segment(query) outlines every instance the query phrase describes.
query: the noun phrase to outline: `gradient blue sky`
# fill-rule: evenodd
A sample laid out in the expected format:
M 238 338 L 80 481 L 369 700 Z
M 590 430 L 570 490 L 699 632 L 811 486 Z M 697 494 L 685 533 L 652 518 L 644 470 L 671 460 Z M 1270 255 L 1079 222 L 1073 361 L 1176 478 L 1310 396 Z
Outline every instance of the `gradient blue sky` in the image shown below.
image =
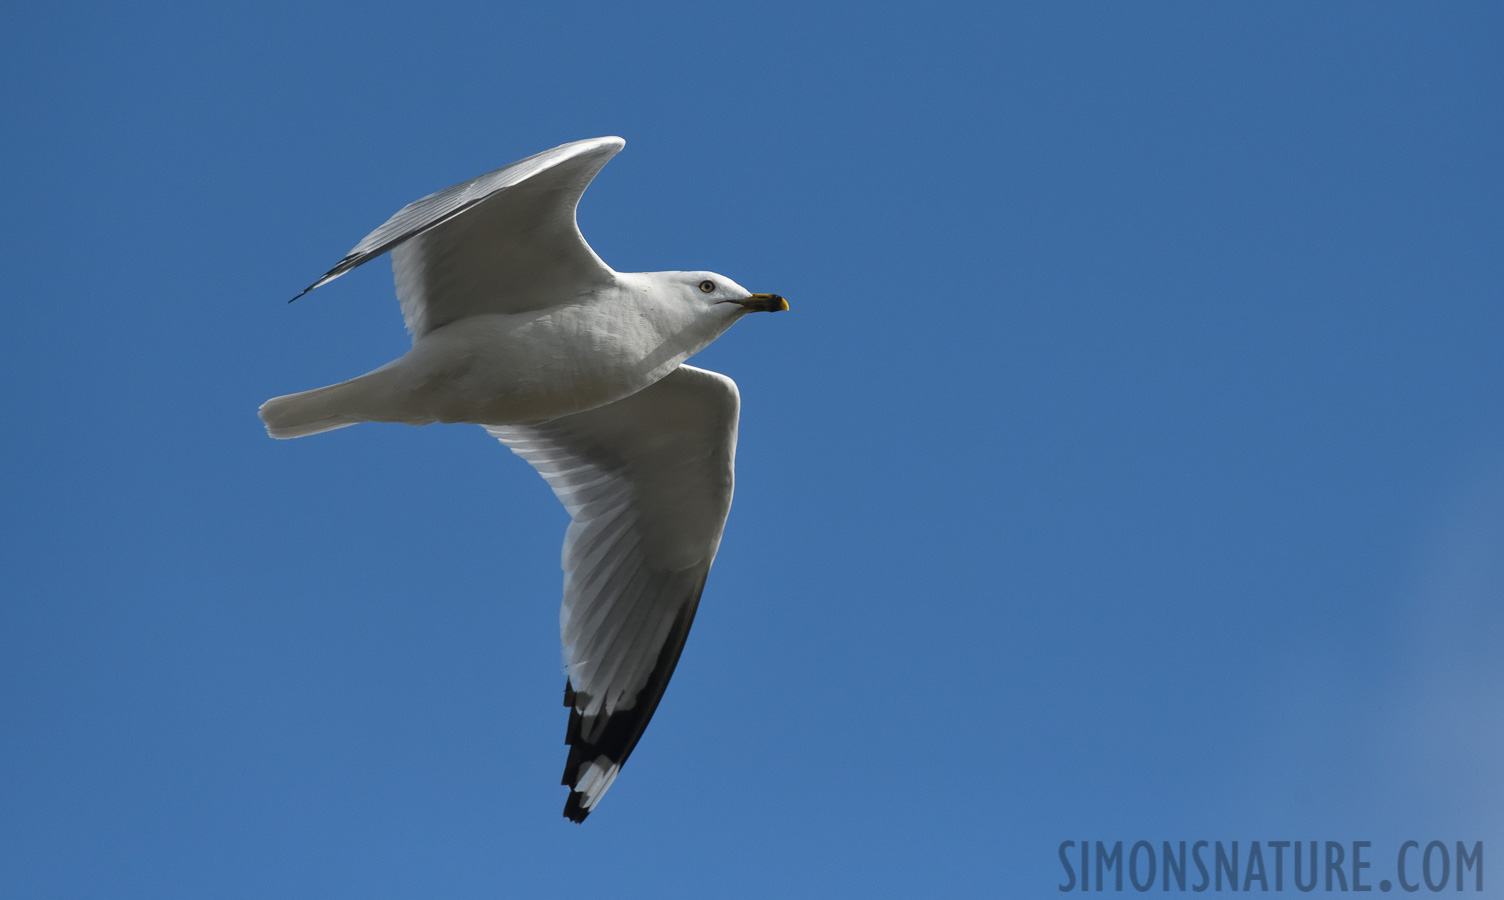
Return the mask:
M 1057 896 L 1061 840 L 1374 840 L 1375 882 L 1400 840 L 1485 840 L 1493 873 L 1504 849 L 1504 114 L 1504 11 L 1484 3 L 639 4 L 59 4 L 10 8 L 0 42 L 5 84 L 1 498 L 0 897 Z M 604 133 L 629 141 L 584 198 L 580 223 L 600 255 L 618 269 L 708 268 L 791 299 L 790 314 L 747 319 L 696 360 L 736 378 L 744 396 L 736 501 L 693 634 L 661 709 L 622 776 L 584 827 L 561 819 L 564 712 L 557 629 L 562 511 L 540 479 L 477 428 L 363 426 L 288 444 L 266 439 L 254 410 L 267 397 L 356 375 L 399 354 L 406 343 L 384 261 L 288 306 L 285 302 L 406 201 L 553 145 Z

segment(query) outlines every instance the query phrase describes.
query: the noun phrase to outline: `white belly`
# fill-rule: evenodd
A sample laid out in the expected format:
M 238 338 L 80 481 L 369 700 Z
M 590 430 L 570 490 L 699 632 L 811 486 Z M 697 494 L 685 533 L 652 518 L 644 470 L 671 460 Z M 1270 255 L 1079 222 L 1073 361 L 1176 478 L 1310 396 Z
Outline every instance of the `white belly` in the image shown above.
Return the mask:
M 538 422 L 601 406 L 635 393 L 658 380 L 699 348 L 664 332 L 663 325 L 638 311 L 605 304 L 579 304 L 526 313 L 485 315 L 461 319 L 422 336 L 405 356 L 363 377 L 370 406 L 361 412 L 370 420 L 411 423 L 452 422 L 498 425 Z

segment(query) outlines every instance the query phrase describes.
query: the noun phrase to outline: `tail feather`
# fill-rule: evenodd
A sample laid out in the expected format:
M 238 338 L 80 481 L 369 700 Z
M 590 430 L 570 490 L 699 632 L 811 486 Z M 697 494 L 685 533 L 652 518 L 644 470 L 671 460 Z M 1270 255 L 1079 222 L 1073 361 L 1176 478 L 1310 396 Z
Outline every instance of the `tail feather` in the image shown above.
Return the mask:
M 266 401 L 258 410 L 271 438 L 290 439 L 340 429 L 364 420 L 349 413 L 346 392 L 351 381 L 275 398 Z

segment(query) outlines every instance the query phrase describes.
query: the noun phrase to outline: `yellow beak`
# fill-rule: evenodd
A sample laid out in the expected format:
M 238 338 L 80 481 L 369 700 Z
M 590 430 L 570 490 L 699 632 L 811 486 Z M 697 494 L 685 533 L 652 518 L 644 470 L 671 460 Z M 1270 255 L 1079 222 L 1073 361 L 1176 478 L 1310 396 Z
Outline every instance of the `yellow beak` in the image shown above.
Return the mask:
M 736 301 L 745 309 L 749 311 L 765 311 L 769 312 L 786 311 L 790 308 L 788 303 L 782 296 L 775 294 L 761 293 L 763 294 L 754 294 L 746 300 Z

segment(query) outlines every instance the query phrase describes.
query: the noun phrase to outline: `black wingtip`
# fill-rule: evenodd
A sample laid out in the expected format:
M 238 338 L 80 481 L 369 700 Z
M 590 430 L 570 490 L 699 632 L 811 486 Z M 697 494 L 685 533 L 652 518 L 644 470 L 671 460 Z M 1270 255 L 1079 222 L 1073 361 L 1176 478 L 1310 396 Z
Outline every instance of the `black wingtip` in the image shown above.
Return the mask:
M 360 256 L 352 254 L 342 259 L 340 263 L 326 273 L 320 278 L 287 302 L 291 303 L 315 289 L 339 277 L 369 259 L 371 255 Z
M 620 770 L 634 749 L 657 708 L 666 687 L 678 663 L 704 587 L 706 574 L 702 574 L 685 604 L 678 614 L 661 648 L 648 682 L 638 693 L 633 707 L 609 716 L 597 735 L 587 741 L 583 735 L 584 717 L 575 705 L 580 699 L 569 678 L 565 681 L 564 704 L 569 710 L 565 741 L 569 748 L 561 783 L 572 790 L 564 809 L 564 816 L 579 824 L 590 813 L 582 804 L 583 794 L 576 790 L 584 763 L 600 760 Z

